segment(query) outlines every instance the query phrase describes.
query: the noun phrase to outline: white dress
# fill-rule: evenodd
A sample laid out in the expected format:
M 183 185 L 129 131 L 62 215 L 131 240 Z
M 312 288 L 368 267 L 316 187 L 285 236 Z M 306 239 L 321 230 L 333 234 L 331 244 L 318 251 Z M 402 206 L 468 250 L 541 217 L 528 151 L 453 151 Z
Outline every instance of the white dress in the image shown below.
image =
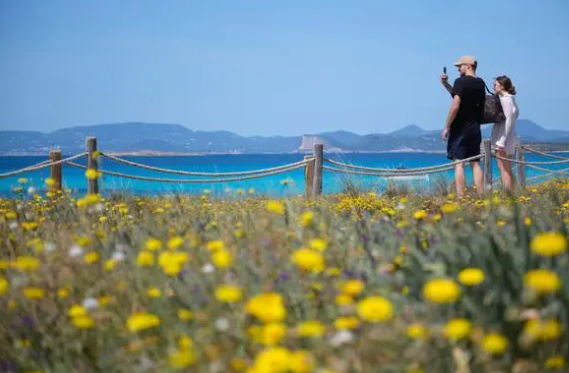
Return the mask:
M 514 153 L 517 144 L 516 125 L 516 121 L 519 115 L 519 111 L 515 100 L 515 96 L 506 93 L 500 97 L 501 104 L 505 117 L 505 121 L 500 123 L 494 123 L 492 133 L 492 142 L 493 146 L 504 148 L 506 154 L 510 155 Z

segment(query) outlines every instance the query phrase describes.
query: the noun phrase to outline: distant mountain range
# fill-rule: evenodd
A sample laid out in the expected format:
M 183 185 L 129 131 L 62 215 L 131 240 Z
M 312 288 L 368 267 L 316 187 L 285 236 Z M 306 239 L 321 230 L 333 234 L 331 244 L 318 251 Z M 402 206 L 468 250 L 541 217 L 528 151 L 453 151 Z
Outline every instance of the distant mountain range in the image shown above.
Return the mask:
M 32 131 L 0 131 L 0 154 L 45 154 L 51 149 L 58 148 L 67 154 L 83 150 L 86 136 L 97 136 L 99 149 L 120 152 L 165 152 L 188 153 L 229 153 L 297 152 L 307 150 L 307 144 L 316 141 L 324 142 L 330 151 L 360 151 L 364 152 L 391 151 L 440 151 L 445 149 L 445 145 L 441 140 L 439 130 L 425 130 L 416 125 L 410 125 L 389 133 L 361 135 L 346 131 L 338 131 L 300 136 L 244 137 L 228 131 L 194 131 L 180 125 L 132 122 L 66 128 L 48 133 Z M 569 143 L 569 131 L 546 129 L 529 120 L 518 120 L 517 131 L 524 143 Z M 491 126 L 483 126 L 483 133 L 487 138 L 491 131 Z

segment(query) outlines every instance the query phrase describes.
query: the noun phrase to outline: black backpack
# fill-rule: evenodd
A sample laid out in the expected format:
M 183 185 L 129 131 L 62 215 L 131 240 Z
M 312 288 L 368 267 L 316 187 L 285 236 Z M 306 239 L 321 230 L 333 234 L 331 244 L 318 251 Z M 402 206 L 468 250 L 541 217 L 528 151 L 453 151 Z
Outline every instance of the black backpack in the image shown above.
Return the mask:
M 500 123 L 505 121 L 505 116 L 501 104 L 500 99 L 498 94 L 492 93 L 484 83 L 486 90 L 489 94 L 485 96 L 484 110 L 481 124 Z

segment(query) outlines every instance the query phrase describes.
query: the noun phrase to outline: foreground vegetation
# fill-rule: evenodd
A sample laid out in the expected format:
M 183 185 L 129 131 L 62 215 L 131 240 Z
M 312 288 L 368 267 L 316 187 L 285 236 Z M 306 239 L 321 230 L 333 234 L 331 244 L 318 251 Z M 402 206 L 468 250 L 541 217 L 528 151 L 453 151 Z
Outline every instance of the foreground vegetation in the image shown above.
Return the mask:
M 452 195 L 426 196 L 362 193 L 339 194 L 313 202 L 302 199 L 270 200 L 262 197 L 212 198 L 206 193 L 201 197 L 108 198 L 92 195 L 77 200 L 63 194 L 34 195 L 0 200 L 0 370 L 19 372 L 167 372 L 174 371 L 267 373 L 288 372 L 346 373 L 351 372 L 419 373 L 470 372 L 561 372 L 567 369 L 565 357 L 569 355 L 569 259 L 567 251 L 567 231 L 569 219 L 569 184 L 564 179 L 521 192 L 511 199 L 495 193 L 483 201 L 472 197 L 458 201 Z

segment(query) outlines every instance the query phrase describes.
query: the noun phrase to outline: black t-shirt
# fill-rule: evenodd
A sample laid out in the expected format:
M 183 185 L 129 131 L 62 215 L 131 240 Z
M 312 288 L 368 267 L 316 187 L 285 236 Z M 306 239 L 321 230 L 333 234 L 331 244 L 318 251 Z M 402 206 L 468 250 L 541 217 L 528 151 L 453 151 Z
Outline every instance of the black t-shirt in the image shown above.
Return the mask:
M 452 91 L 452 96 L 458 95 L 461 99 L 459 110 L 455 119 L 451 125 L 451 132 L 464 130 L 467 127 L 471 127 L 480 126 L 483 116 L 485 97 L 485 82 L 480 78 L 470 76 L 466 75 L 456 79 Z

